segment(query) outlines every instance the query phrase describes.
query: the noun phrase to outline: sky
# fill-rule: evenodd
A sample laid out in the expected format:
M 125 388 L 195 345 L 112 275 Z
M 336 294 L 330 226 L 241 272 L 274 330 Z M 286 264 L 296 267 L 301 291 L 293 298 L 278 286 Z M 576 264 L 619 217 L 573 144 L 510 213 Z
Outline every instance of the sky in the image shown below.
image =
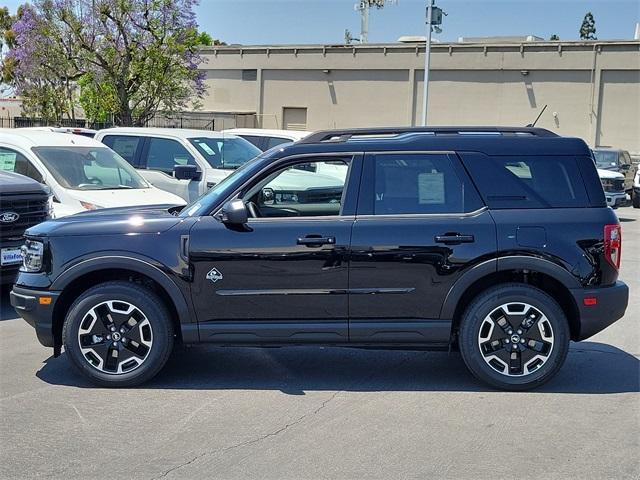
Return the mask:
M 633 37 L 636 22 L 640 22 L 640 0 L 436 0 L 436 4 L 447 13 L 442 26 L 443 32 L 434 36 L 440 41 L 455 41 L 462 36 L 533 35 L 547 39 L 555 33 L 563 40 L 575 40 L 579 38 L 578 32 L 585 13 L 590 11 L 594 14 L 598 39 L 629 39 Z M 360 16 L 354 9 L 355 0 L 201 0 L 196 12 L 201 29 L 228 43 L 253 44 L 297 44 L 318 43 L 322 44 L 343 43 L 345 29 L 349 29 L 355 38 L 360 33 Z M 369 42 L 393 42 L 403 35 L 425 35 L 425 0 L 396 0 L 381 10 L 372 9 L 370 17 Z M 13 10 L 26 0 L 6 0 L 2 3 Z

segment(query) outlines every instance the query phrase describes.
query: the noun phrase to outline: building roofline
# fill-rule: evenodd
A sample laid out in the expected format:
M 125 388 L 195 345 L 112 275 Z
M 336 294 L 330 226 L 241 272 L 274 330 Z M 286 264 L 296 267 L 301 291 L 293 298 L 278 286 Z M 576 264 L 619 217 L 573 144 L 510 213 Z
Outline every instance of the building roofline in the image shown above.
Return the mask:
M 392 42 L 394 43 L 387 43 L 349 44 L 279 44 L 245 45 L 236 44 L 232 45 L 200 47 L 200 52 L 205 53 L 230 53 L 241 51 L 288 50 L 302 51 L 311 50 L 355 50 L 394 49 L 413 49 L 417 47 L 424 47 L 423 42 L 407 43 Z M 451 48 L 462 49 L 466 48 L 505 47 L 519 48 L 523 46 L 530 47 L 547 47 L 551 48 L 566 47 L 624 46 L 640 46 L 640 40 L 588 40 L 562 41 L 528 41 L 506 42 L 445 42 L 431 43 L 434 50 Z

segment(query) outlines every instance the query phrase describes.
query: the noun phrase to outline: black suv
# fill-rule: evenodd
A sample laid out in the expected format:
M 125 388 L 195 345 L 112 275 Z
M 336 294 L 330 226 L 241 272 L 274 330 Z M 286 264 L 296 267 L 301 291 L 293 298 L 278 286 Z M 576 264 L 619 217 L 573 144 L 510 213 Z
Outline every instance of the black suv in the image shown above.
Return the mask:
M 21 247 L 24 242 L 24 233 L 26 229 L 48 219 L 50 214 L 49 201 L 50 193 L 48 187 L 28 177 L 0 169 L 0 285 L 12 284 L 18 272 L 18 268 L 22 264 Z
M 518 390 L 535 387 L 550 379 L 564 363 L 570 340 L 584 340 L 623 316 L 628 302 L 628 286 L 617 281 L 621 250 L 621 229 L 615 214 L 608 206 L 588 146 L 580 139 L 562 138 L 546 130 L 534 128 L 439 128 L 350 130 L 318 132 L 294 144 L 268 151 L 238 169 L 197 201 L 185 207 L 103 209 L 45 223 L 28 230 L 24 268 L 11 295 L 12 306 L 35 328 L 39 341 L 59 355 L 62 344 L 70 360 L 96 384 L 128 387 L 151 379 L 164 366 L 175 342 L 268 347 L 307 344 L 370 348 L 459 349 L 471 373 L 495 387 Z

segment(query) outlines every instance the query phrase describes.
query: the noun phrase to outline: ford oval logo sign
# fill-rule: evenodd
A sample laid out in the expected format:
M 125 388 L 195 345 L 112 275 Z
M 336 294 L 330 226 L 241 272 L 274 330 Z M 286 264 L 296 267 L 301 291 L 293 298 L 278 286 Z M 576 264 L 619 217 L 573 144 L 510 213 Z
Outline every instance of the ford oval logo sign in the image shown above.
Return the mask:
M 4 212 L 0 213 L 0 223 L 12 223 L 17 221 L 20 217 L 19 213 L 13 212 Z

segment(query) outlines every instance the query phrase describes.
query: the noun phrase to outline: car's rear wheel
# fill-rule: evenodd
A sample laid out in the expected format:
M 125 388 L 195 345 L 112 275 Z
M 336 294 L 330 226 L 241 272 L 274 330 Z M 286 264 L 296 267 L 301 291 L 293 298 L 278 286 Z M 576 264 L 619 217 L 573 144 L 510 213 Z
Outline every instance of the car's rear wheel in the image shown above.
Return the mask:
M 633 194 L 632 195 L 632 200 L 633 208 L 640 208 L 640 193 L 639 193 L 634 190 Z
M 95 286 L 83 293 L 70 308 L 65 321 L 63 331 L 63 340 L 66 352 L 74 365 L 93 382 L 102 386 L 120 387 L 137 385 L 150 379 L 157 374 L 167 361 L 173 347 L 173 330 L 171 320 L 164 304 L 154 292 L 139 285 L 128 282 L 110 282 Z
M 509 390 L 526 390 L 543 384 L 555 375 L 566 359 L 570 337 L 568 323 L 563 311 L 553 298 L 539 289 L 526 284 L 504 284 L 482 292 L 469 306 L 463 316 L 459 333 L 459 347 L 466 365 L 477 378 L 497 388 Z

